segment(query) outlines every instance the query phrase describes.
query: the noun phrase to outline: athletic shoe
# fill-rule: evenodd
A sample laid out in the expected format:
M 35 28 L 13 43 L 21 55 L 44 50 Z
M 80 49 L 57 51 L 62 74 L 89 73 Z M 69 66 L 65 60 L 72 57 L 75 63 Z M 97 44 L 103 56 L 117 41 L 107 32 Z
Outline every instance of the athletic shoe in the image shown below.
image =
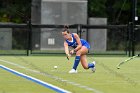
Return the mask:
M 94 65 L 93 69 L 92 67 L 91 69 L 93 73 L 94 73 L 96 69 L 95 66 L 96 62 L 94 61 L 92 62 Z
M 72 69 L 68 72 L 72 74 L 73 73 L 77 73 L 77 70 L 73 69 Z

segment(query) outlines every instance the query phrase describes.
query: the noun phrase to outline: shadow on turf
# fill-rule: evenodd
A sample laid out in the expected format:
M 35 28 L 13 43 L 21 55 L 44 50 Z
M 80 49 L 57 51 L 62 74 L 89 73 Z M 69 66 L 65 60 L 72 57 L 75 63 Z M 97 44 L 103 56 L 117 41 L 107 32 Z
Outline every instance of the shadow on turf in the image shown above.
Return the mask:
M 138 83 L 130 78 L 125 76 L 124 75 L 119 73 L 116 71 L 112 69 L 108 66 L 101 62 L 99 62 L 96 60 L 92 58 L 89 58 L 96 61 L 96 65 L 97 63 L 99 65 L 111 74 L 115 75 L 115 76 L 120 78 L 126 81 L 130 84 L 135 87 L 139 84 Z

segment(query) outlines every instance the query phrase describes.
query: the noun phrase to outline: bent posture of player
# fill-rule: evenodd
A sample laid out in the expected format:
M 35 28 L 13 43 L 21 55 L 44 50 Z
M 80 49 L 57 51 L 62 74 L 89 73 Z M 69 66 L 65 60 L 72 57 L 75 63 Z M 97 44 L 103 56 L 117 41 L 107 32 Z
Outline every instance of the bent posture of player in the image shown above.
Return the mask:
M 87 54 L 90 47 L 89 43 L 85 40 L 84 39 L 80 39 L 78 35 L 75 33 L 70 33 L 70 32 L 67 26 L 65 26 L 63 31 L 62 34 L 64 38 L 64 46 L 65 52 L 68 58 L 75 52 L 76 54 L 75 60 L 73 66 L 73 68 L 68 72 L 71 73 L 77 73 L 77 68 L 79 64 L 80 61 L 84 69 L 88 69 L 91 68 L 94 73 L 95 71 L 95 61 L 91 63 L 87 63 L 87 61 L 86 54 Z M 70 52 L 69 50 L 69 46 L 73 48 Z

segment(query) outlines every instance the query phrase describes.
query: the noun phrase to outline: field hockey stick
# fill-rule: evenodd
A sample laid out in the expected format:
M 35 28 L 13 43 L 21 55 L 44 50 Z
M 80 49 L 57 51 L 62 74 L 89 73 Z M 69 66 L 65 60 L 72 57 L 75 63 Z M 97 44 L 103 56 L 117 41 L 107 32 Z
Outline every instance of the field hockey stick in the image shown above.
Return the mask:
M 69 57 L 67 55 L 67 60 L 69 60 Z
M 69 62 L 71 55 L 70 54 L 68 56 L 67 54 L 67 59 Z
M 71 54 L 67 54 L 67 60 L 70 60 L 70 56 L 71 57 L 73 53 L 69 53 Z
M 117 69 L 120 69 L 120 66 L 125 63 L 139 56 L 140 54 L 136 55 L 127 59 L 126 60 L 121 62 L 117 65 Z

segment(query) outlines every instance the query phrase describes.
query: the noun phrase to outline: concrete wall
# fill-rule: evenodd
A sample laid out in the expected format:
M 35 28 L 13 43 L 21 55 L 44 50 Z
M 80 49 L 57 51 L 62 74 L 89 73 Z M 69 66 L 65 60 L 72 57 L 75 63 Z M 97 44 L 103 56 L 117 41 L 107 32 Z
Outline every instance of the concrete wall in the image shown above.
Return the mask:
M 34 2 L 37 0 L 33 0 L 33 3 L 34 11 L 32 11 L 32 23 L 51 24 L 59 24 L 57 25 L 64 24 L 87 24 L 87 0 L 43 0 L 40 2 Z M 41 29 L 41 31 L 38 29 L 33 29 L 34 33 L 33 34 L 33 47 L 35 47 L 43 50 L 48 49 L 63 49 L 63 39 L 61 33 L 62 29 L 49 28 L 51 29 L 43 28 L 45 29 Z M 82 33 L 82 38 L 84 39 L 88 38 L 89 42 L 91 45 L 91 51 L 106 51 L 107 32 L 106 29 L 90 29 L 89 32 L 88 37 L 86 37 L 87 32 L 85 28 L 85 32 Z M 105 18 L 89 18 L 89 24 L 94 25 L 103 25 L 107 24 L 107 19 Z M 76 34 L 76 29 L 71 29 L 71 32 L 75 32 Z M 38 10 L 40 9 L 40 11 Z M 40 5 L 40 8 L 39 7 Z M 37 16 L 34 16 L 35 15 Z
M 31 20 L 32 24 L 41 24 L 41 0 L 32 0 L 31 13 Z M 32 34 L 32 49 L 40 49 L 40 42 L 41 34 L 40 36 L 41 31 L 40 28 L 32 28 L 33 33 Z
M 90 29 L 89 32 L 89 37 L 88 35 L 89 39 L 88 37 L 89 41 L 90 45 L 91 43 L 91 49 L 89 50 L 100 51 L 106 51 L 107 45 L 106 46 L 107 42 L 107 29 Z M 107 18 L 89 18 L 89 24 L 92 25 L 106 25 L 107 23 Z
M 10 28 L 0 28 L 0 49 L 3 50 L 8 50 L 12 49 L 12 29 Z
M 41 24 L 64 24 L 87 24 L 87 0 L 42 0 L 41 5 Z M 41 49 L 63 49 L 63 41 L 64 41 L 61 34 L 62 29 L 57 29 L 51 28 L 53 29 L 42 29 L 41 32 Z M 76 32 L 76 30 L 71 30 L 72 32 Z

